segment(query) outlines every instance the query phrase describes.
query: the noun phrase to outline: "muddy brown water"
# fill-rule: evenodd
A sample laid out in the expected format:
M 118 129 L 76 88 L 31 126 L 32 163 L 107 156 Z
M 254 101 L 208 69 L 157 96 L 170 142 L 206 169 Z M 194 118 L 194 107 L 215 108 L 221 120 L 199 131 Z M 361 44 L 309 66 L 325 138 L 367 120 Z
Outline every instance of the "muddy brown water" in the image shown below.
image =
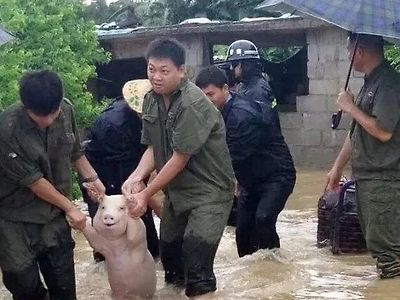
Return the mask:
M 294 192 L 280 216 L 277 225 L 281 240 L 281 250 L 263 250 L 243 258 L 238 258 L 235 247 L 234 228 L 227 227 L 217 253 L 215 264 L 215 271 L 218 282 L 218 290 L 214 293 L 197 299 L 227 300 L 244 299 L 274 299 L 278 300 L 297 299 L 365 299 L 382 300 L 400 299 L 400 279 L 382 280 L 378 279 L 375 272 L 374 261 L 367 255 L 357 255 L 335 256 L 327 249 L 317 249 L 316 244 L 317 214 L 316 205 L 322 190 L 325 172 L 317 171 L 303 171 L 298 173 L 298 181 Z M 73 233 L 77 243 L 75 251 L 77 291 L 79 300 L 111 300 L 110 293 L 103 263 L 95 264 L 92 259 L 92 251 L 88 244 L 79 232 Z M 153 299 L 158 300 L 172 300 L 187 299 L 184 295 L 182 290 L 177 290 L 164 285 L 161 263 L 157 262 L 157 274 L 158 280 L 157 291 Z M 12 298 L 0 282 L 0 300 L 11 300 Z

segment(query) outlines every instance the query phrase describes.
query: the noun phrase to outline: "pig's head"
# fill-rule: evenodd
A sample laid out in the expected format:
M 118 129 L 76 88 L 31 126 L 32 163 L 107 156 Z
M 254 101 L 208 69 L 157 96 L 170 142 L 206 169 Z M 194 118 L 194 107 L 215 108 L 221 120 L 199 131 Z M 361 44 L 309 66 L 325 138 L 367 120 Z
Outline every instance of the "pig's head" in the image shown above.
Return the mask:
M 100 203 L 96 214 L 93 221 L 93 226 L 98 233 L 107 239 L 115 239 L 125 234 L 127 227 L 128 220 L 127 209 L 124 197 L 121 195 L 114 195 L 110 196 L 105 196 L 101 203 Z

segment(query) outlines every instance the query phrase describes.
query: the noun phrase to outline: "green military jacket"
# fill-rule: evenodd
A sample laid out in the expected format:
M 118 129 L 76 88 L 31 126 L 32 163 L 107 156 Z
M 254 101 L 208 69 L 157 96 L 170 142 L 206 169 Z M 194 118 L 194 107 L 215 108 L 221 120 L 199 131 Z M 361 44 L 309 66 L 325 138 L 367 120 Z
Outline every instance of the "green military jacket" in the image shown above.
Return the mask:
M 172 181 L 164 191 L 167 199 L 167 205 L 171 204 L 177 213 L 205 204 L 232 201 L 234 186 L 234 175 L 226 142 L 224 122 L 220 113 L 199 88 L 187 80 L 183 80 L 178 89 L 173 93 L 170 106 L 167 111 L 162 97 L 151 90 L 146 96 L 143 105 L 143 120 L 142 143 L 153 146 L 156 170 L 159 172 L 171 157 L 174 151 L 191 155 L 189 162 L 182 172 Z
M 366 114 L 375 118 L 379 126 L 385 130 L 393 134 L 391 140 L 384 143 L 375 138 L 365 131 L 362 126 L 355 121 L 353 121 L 350 133 L 352 147 L 352 151 L 351 155 L 353 175 L 356 179 L 371 179 L 394 180 L 400 180 L 400 79 L 400 75 L 387 62 L 379 66 L 366 78 L 363 86 L 356 100 L 356 105 Z
M 72 105 L 66 100 L 61 103 L 61 112 L 53 124 L 48 129 L 39 129 L 29 117 L 26 110 L 22 104 L 15 104 L 0 114 L 0 218 L 12 221 L 26 222 L 43 224 L 62 214 L 61 210 L 34 195 L 28 186 L 41 178 L 45 178 L 54 185 L 57 190 L 67 197 L 71 198 L 71 162 L 82 156 L 78 131 L 75 121 Z

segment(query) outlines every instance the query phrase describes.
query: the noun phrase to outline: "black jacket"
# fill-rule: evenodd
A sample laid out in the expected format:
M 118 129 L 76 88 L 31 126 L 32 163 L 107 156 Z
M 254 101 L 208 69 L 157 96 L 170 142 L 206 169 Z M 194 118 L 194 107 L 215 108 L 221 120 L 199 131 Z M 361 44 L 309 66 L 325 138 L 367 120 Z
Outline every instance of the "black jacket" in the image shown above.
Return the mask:
M 256 77 L 251 83 L 242 85 L 237 94 L 233 95 L 224 107 L 222 111 L 226 126 L 227 136 L 227 142 L 231 157 L 236 177 L 240 185 L 246 188 L 250 188 L 254 185 L 264 182 L 271 182 L 279 176 L 294 177 L 296 173 L 291 155 L 288 147 L 281 132 L 278 112 L 276 106 L 276 101 L 272 94 L 268 84 L 263 77 Z
M 146 147 L 140 143 L 142 125 L 140 116 L 133 110 L 129 106 L 125 100 L 117 99 L 112 102 L 100 115 L 93 126 L 89 131 L 87 137 L 87 144 L 85 147 L 85 154 L 89 161 L 95 169 L 106 187 L 106 194 L 116 194 L 120 193 L 121 185 L 137 166 Z

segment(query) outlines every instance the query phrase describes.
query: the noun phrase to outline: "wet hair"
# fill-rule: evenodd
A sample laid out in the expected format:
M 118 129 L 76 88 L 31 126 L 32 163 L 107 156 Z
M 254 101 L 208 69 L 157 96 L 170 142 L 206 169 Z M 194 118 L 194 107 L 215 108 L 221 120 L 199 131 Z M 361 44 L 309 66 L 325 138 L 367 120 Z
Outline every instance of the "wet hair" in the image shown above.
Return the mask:
M 245 60 L 241 60 L 240 62 L 242 67 L 242 77 L 244 81 L 250 80 L 252 78 L 256 76 L 262 76 L 262 65 L 259 59 L 249 59 Z
M 149 45 L 147 49 L 145 57 L 148 62 L 150 58 L 165 59 L 171 59 L 175 66 L 178 68 L 185 64 L 185 49 L 181 43 L 174 39 L 165 38 L 163 39 L 157 39 L 152 41 Z
M 57 73 L 47 70 L 41 70 L 37 71 L 31 71 L 24 74 L 20 81 L 20 87 L 19 91 L 21 100 L 25 107 L 25 108 L 30 110 L 35 114 L 41 116 L 46 116 L 58 110 L 64 95 L 63 90 L 63 85 L 61 80 Z
M 218 67 L 213 65 L 205 68 L 200 71 L 196 78 L 195 84 L 200 88 L 205 88 L 210 85 L 213 85 L 221 89 L 226 85 L 228 84 L 228 79 L 224 71 Z
M 380 36 L 364 34 L 359 34 L 351 32 L 348 33 L 349 40 L 351 44 L 355 44 L 358 35 L 358 47 L 368 50 L 372 50 L 376 51 L 383 52 L 384 45 L 384 41 L 382 37 Z

